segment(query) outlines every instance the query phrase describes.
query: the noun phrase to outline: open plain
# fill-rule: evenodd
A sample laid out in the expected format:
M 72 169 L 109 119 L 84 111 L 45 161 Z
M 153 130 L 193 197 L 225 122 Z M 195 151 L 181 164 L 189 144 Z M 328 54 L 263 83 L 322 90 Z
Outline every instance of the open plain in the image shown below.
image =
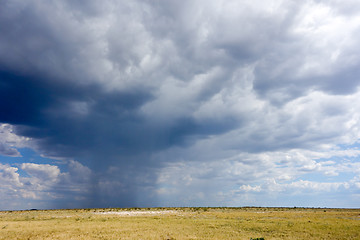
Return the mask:
M 0 240 L 17 239 L 112 239 L 248 239 L 325 239 L 360 239 L 360 209 L 334 209 L 312 208 L 259 208 L 248 207 L 244 208 L 159 208 L 137 209 L 90 209 L 56 210 L 0 211 Z

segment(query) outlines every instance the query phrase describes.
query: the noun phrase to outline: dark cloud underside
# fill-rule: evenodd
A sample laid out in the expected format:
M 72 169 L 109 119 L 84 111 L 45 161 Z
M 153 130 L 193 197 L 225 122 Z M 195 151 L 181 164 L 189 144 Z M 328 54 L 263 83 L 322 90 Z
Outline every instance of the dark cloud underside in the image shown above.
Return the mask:
M 61 184 L 73 181 L 86 190 L 81 197 L 87 206 L 134 206 L 147 201 L 155 204 L 161 194 L 173 193 L 176 199 L 176 191 L 170 186 L 178 186 L 184 193 L 186 185 L 195 192 L 202 188 L 210 196 L 224 187 L 236 197 L 239 191 L 257 192 L 277 186 L 274 182 L 253 187 L 245 183 L 256 183 L 257 176 L 264 182 L 281 175 L 281 181 L 295 181 L 280 186 L 289 189 L 304 183 L 294 178 L 302 173 L 297 163 L 304 164 L 311 151 L 319 151 L 319 155 L 338 146 L 355 144 L 358 140 L 358 104 L 352 105 L 358 94 L 360 61 L 358 54 L 359 25 L 356 16 L 359 3 L 341 4 L 336 1 L 306 1 L 296 4 L 290 1 L 249 2 L 245 1 L 46 1 L 3 1 L 0 12 L 0 118 L 4 139 L 0 141 L 0 153 L 7 156 L 20 156 L 15 141 L 32 148 L 39 154 L 56 159 L 67 159 L 65 163 L 87 176 L 83 182 L 75 182 L 74 173 L 66 173 L 53 166 L 23 165 L 23 171 L 33 172 L 43 179 L 45 171 L 53 173 L 48 189 L 64 195 L 69 190 L 61 188 Z M 309 168 L 330 175 L 335 173 L 326 165 L 317 165 L 308 160 Z M 6 165 L 0 165 L 12 174 L 13 182 L 22 187 L 15 168 Z M 277 166 L 286 162 L 289 174 L 279 174 Z M 212 190 L 206 182 L 218 181 Z M 20 137 L 31 139 L 31 144 L 26 145 Z M 54 206 L 62 206 L 61 200 L 54 200 Z M 294 157 L 286 161 L 285 153 Z M 296 155 L 294 150 L 305 151 Z M 283 153 L 282 160 L 276 158 Z

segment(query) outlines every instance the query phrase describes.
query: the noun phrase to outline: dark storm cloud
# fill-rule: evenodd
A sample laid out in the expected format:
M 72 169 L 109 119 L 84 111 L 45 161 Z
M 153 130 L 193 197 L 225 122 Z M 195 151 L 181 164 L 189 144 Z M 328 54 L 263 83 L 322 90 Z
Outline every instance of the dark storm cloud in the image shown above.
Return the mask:
M 332 72 L 335 68 L 335 72 L 331 74 L 327 73 L 319 75 L 315 74 L 310 77 L 305 76 L 300 78 L 296 76 L 298 69 L 297 67 L 303 63 L 295 61 L 291 64 L 291 57 L 287 58 L 287 60 L 291 65 L 281 62 L 277 62 L 273 59 L 269 59 L 268 65 L 259 65 L 256 70 L 256 76 L 254 84 L 254 88 L 260 97 L 270 100 L 274 104 L 285 104 L 290 101 L 304 95 L 310 89 L 314 89 L 332 94 L 338 94 L 345 95 L 355 93 L 360 83 L 358 66 L 352 66 L 337 70 L 335 66 L 334 69 L 328 69 L 327 71 Z M 271 76 L 272 73 L 278 66 L 285 65 L 286 72 L 279 76 L 277 75 Z
M 178 9 L 185 6 L 175 2 L 153 6 L 147 3 L 135 2 L 131 4 L 104 2 L 103 7 L 95 2 L 52 2 L 45 4 L 39 2 L 27 3 L 6 1 L 3 5 L 0 22 L 3 37 L 0 41 L 0 70 L 0 122 L 12 124 L 18 135 L 32 138 L 37 142 L 37 151 L 52 157 L 67 157 L 76 158 L 97 171 L 92 178 L 89 204 L 100 206 L 104 203 L 125 205 L 134 204 L 136 193 L 148 185 L 152 185 L 156 179 L 156 169 L 149 172 L 150 166 L 161 166 L 161 162 L 149 160 L 153 153 L 174 146 L 187 146 L 195 142 L 197 138 L 228 131 L 238 124 L 236 118 L 201 121 L 194 118 L 191 111 L 173 115 L 169 110 L 170 118 L 157 121 L 156 116 L 157 107 L 149 111 L 150 117 L 141 113 L 141 108 L 156 100 L 159 86 L 169 75 L 189 83 L 193 76 L 207 71 L 208 66 L 200 66 L 182 60 L 182 58 L 194 59 L 192 41 L 193 30 L 188 30 L 181 22 L 183 12 Z M 206 101 L 222 89 L 220 78 L 227 75 L 221 75 L 211 80 L 212 84 L 198 90 L 191 98 L 197 101 Z M 159 59 L 160 63 L 154 67 L 140 66 L 144 61 L 144 56 L 149 53 L 155 55 L 152 61 Z M 114 19 L 106 20 L 106 14 L 114 7 Z M 165 40 L 169 46 L 169 51 L 165 48 L 161 45 Z M 113 173 L 108 172 L 112 165 L 118 170 Z M 160 10 L 157 12 L 145 13 L 145 9 Z M 107 197 L 117 191 L 121 192 L 115 196 Z M 98 21 L 97 17 L 105 18 L 105 22 Z M 180 100 L 177 104 L 189 104 Z M 109 63 L 114 71 L 108 70 Z M 170 41 L 166 40 L 170 33 Z
M 141 117 L 136 113 L 136 109 L 152 96 L 142 90 L 135 90 L 122 93 L 120 92 L 105 94 L 95 86 L 87 87 L 78 86 L 74 83 L 64 83 L 44 80 L 42 76 L 22 76 L 6 73 L 1 73 L 1 82 L 2 86 L 1 91 L 1 121 L 23 126 L 18 127 L 18 133 L 30 137 L 37 138 L 41 138 L 45 137 L 50 146 L 54 144 L 73 146 L 78 149 L 91 148 L 95 143 L 99 144 L 103 141 L 105 147 L 108 142 L 115 142 L 123 144 L 128 144 L 126 137 L 136 133 L 141 128 L 142 122 Z M 108 136 L 105 139 L 101 139 L 102 136 Z M 84 109 L 80 109 L 84 102 Z M 80 108 L 75 105 L 79 102 Z M 144 134 L 140 132 L 136 134 Z
M 217 178 L 226 174 L 227 168 L 220 170 L 218 160 L 229 158 L 242 152 L 250 152 L 254 154 L 296 148 L 315 148 L 323 144 L 331 144 L 341 135 L 344 142 L 351 143 L 352 122 L 346 124 L 346 118 L 353 119 L 353 111 L 343 111 L 349 100 L 341 99 L 336 107 L 329 96 L 356 94 L 359 83 L 358 58 L 355 52 L 358 35 L 358 27 L 354 19 L 344 19 L 349 8 L 340 8 L 335 0 L 328 5 L 318 5 L 316 0 L 295 4 L 291 1 L 252 2 L 242 1 L 4 1 L 0 10 L 0 123 L 12 124 L 17 135 L 32 138 L 36 151 L 50 157 L 65 157 L 79 161 L 92 169 L 87 202 L 88 206 L 118 205 L 133 206 L 140 192 L 156 202 L 156 185 L 162 168 L 185 161 L 212 162 L 213 169 L 199 177 L 203 180 Z M 254 156 L 248 165 L 244 159 L 239 160 L 250 173 L 259 162 Z M 0 150 L 8 155 L 17 155 L 16 149 L 0 144 Z M 33 171 L 41 166 L 25 165 L 24 170 Z M 47 166 L 42 171 L 46 172 L 57 168 Z M 241 181 L 256 177 L 250 174 Z M 54 184 L 54 191 L 61 191 Z M 240 178 L 235 172 L 233 178 Z M 198 186 L 207 185 L 202 181 Z M 339 11 L 329 11 L 334 7 Z
M 123 90 L 104 90 L 101 82 L 86 82 L 87 72 L 76 68 L 68 62 L 78 58 L 82 47 L 76 39 L 87 42 L 83 36 L 79 37 L 69 27 L 78 27 L 77 18 L 54 24 L 54 20 L 62 19 L 63 9 L 68 9 L 76 15 L 77 7 L 72 10 L 72 5 L 62 4 L 53 2 L 47 6 L 39 3 L 33 5 L 14 3 L 20 5 L 18 10 L 10 2 L 6 2 L 9 12 L 3 15 L 1 22 L 4 33 L 3 46 L 9 49 L 3 49 L 1 81 L 1 121 L 22 126 L 17 128 L 19 134 L 37 139 L 42 139 L 42 145 L 52 151 L 61 146 L 61 154 L 66 154 L 68 148 L 72 155 L 77 151 L 88 150 L 93 151 L 94 147 L 98 146 L 97 151 L 103 153 L 120 152 L 148 151 L 165 148 L 174 144 L 183 144 L 187 135 L 204 135 L 223 132 L 235 125 L 229 119 L 219 125 L 211 120 L 207 123 L 199 123 L 190 116 L 185 115 L 161 125 L 157 125 L 149 122 L 139 113 L 138 109 L 147 102 L 153 99 L 154 88 L 135 87 L 127 87 Z M 136 31 L 126 28 L 125 22 L 114 22 L 107 35 L 109 46 L 109 59 L 123 69 L 132 64 L 137 65 L 139 60 L 135 52 L 126 49 L 134 43 L 125 39 L 138 41 L 139 45 L 146 44 L 147 38 L 139 40 Z M 213 82 L 217 84 L 208 88 L 197 94 L 197 100 L 201 101 L 215 94 L 218 80 Z M 96 15 L 91 9 L 96 9 L 91 2 L 82 7 L 80 12 Z M 59 12 L 54 12 L 55 17 L 51 20 L 51 13 L 42 12 L 46 9 Z M 127 7 L 118 8 L 120 12 L 125 11 Z M 142 76 L 143 80 L 146 81 L 147 76 Z M 169 4 L 169 8 L 177 8 Z M 120 16 L 117 21 L 123 21 Z M 51 146 L 57 146 L 53 150 Z M 135 35 L 131 37 L 133 31 Z

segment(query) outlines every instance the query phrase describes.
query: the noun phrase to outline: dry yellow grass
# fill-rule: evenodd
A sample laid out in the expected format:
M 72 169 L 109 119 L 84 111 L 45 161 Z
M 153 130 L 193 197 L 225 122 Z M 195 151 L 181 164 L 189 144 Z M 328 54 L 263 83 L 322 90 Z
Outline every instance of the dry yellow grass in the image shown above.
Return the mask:
M 134 214 L 132 209 L 104 209 L 70 210 L 22 211 L 8 211 L 0 212 L 0 239 L 89 239 L 248 239 L 252 238 L 277 239 L 360 239 L 360 209 L 325 209 L 281 208 L 179 208 L 175 209 L 140 209 L 136 210 L 138 214 Z M 128 214 L 101 214 L 110 211 L 114 213 L 126 210 Z

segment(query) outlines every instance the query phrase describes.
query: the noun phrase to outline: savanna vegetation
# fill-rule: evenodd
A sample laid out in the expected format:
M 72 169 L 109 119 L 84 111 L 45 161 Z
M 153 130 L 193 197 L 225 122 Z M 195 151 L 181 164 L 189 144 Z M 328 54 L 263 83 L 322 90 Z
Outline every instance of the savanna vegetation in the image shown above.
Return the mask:
M 94 209 L 5 211 L 0 212 L 0 240 L 20 239 L 133 239 L 259 239 L 360 239 L 360 209 L 335 209 L 301 208 L 248 208 L 162 208 L 140 209 Z

